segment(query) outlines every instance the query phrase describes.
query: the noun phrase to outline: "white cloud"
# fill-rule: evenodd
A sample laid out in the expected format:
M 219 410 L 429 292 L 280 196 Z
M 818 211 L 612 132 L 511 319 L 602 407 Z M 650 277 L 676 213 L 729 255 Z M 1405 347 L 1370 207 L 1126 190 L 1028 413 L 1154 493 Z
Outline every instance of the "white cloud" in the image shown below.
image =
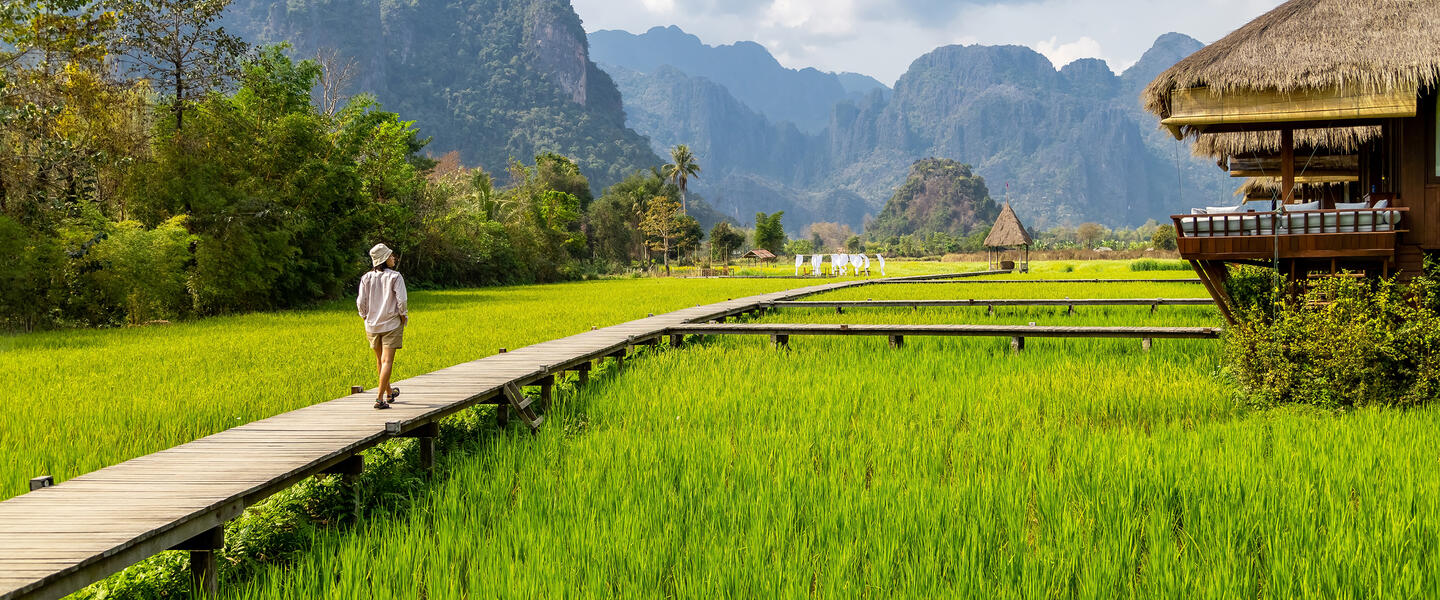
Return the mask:
M 1105 59 L 1117 73 L 1135 62 L 1159 35 L 1175 30 L 1209 43 L 1278 4 L 1280 0 L 571 0 L 588 29 L 622 29 L 638 33 L 655 26 L 677 25 L 711 45 L 753 40 L 763 44 L 787 67 L 862 72 L 892 84 L 914 59 L 942 45 L 956 43 L 1025 44 L 1046 55 L 1059 67 L 1077 58 L 1092 56 Z
M 1049 59 L 1055 67 L 1059 68 L 1081 58 L 1098 58 L 1104 60 L 1105 56 L 1099 42 L 1087 36 L 1083 36 L 1076 40 L 1066 43 L 1058 43 L 1058 37 L 1053 36 L 1048 40 L 1043 40 L 1033 44 L 1032 48 Z

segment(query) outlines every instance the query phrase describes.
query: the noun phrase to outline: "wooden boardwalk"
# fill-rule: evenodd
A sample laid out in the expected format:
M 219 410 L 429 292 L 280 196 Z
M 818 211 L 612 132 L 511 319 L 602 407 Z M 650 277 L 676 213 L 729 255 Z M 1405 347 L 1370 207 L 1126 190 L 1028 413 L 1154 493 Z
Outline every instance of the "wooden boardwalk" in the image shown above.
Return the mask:
M 1200 284 L 1201 280 L 1197 278 L 1178 279 L 978 279 L 960 279 L 952 277 L 939 277 L 922 280 L 917 280 L 910 278 L 901 278 L 876 281 L 872 283 L 883 284 L 996 284 L 1019 283 L 1038 283 L 1042 284 L 1057 283 L 1179 283 Z M 980 275 L 993 273 L 976 273 Z
M 1139 298 L 1117 299 L 1064 299 L 943 299 L 921 300 L 841 300 L 778 301 L 768 304 L 765 308 L 834 308 L 838 309 L 855 308 L 898 308 L 975 307 L 1050 306 L 1054 307 L 1101 306 L 1147 306 L 1154 309 L 1160 306 L 1214 306 L 1213 298 Z
M 1219 327 L 1126 327 L 936 324 L 925 325 L 857 324 L 707 323 L 675 325 L 668 330 L 673 335 L 767 335 L 775 345 L 788 346 L 790 336 L 803 335 L 851 336 L 887 336 L 892 347 L 902 347 L 905 337 L 918 336 L 1005 337 L 1011 338 L 1012 350 L 1023 350 L 1026 338 L 1141 338 L 1143 348 L 1150 349 L 1153 339 L 1217 339 L 1222 331 Z
M 163 550 L 191 550 L 193 565 L 200 565 L 196 580 L 213 587 L 213 549 L 223 547 L 223 525 L 247 507 L 310 476 L 330 472 L 357 472 L 360 451 L 395 437 L 433 437 L 437 420 L 479 403 L 503 403 L 505 385 L 548 385 L 554 376 L 570 371 L 587 373 L 592 361 L 607 357 L 621 358 L 635 344 L 654 343 L 676 325 L 715 320 L 758 310 L 766 304 L 877 281 L 853 279 L 688 308 L 517 349 L 397 382 L 404 393 L 390 411 L 373 410 L 373 393 L 362 392 L 229 429 L 177 447 L 143 456 L 0 502 L 0 600 L 60 598 Z

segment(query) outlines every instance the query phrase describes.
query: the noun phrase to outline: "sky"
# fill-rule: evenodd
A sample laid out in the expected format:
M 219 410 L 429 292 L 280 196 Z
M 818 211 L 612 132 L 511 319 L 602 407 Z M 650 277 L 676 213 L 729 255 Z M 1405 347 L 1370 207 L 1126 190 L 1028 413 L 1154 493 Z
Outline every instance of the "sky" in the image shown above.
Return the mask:
M 1277 0 L 571 0 L 587 31 L 617 29 L 641 33 L 654 26 L 676 25 L 712 46 L 750 40 L 764 45 L 783 65 L 793 68 L 814 67 L 824 71 L 848 71 L 866 74 L 892 86 L 913 60 L 938 47 L 950 44 L 1016 44 L 1028 46 L 1047 56 L 1057 68 L 1081 57 L 1103 58 L 1117 74 L 1135 62 L 1161 34 L 1176 30 L 1208 44 L 1281 3 Z

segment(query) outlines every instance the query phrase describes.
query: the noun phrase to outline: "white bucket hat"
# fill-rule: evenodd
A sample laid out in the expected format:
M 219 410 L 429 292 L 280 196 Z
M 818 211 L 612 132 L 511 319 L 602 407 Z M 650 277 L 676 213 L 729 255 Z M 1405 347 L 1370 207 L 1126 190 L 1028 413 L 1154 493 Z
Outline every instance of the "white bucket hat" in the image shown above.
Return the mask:
M 369 250 L 369 255 L 372 260 L 372 267 L 376 267 L 387 261 L 394 253 L 385 245 L 382 243 L 376 245 Z

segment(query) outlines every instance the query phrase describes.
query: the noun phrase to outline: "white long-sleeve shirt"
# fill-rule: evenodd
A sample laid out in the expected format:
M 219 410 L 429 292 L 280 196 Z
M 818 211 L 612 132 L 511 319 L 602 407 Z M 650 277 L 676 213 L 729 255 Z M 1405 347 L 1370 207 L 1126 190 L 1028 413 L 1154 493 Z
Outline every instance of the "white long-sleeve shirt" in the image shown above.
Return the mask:
M 402 316 L 408 316 L 407 295 L 406 288 L 403 278 L 399 272 L 388 268 L 380 271 L 370 270 L 360 280 L 357 306 L 359 314 L 364 320 L 367 333 L 382 333 L 391 331 L 403 324 Z

